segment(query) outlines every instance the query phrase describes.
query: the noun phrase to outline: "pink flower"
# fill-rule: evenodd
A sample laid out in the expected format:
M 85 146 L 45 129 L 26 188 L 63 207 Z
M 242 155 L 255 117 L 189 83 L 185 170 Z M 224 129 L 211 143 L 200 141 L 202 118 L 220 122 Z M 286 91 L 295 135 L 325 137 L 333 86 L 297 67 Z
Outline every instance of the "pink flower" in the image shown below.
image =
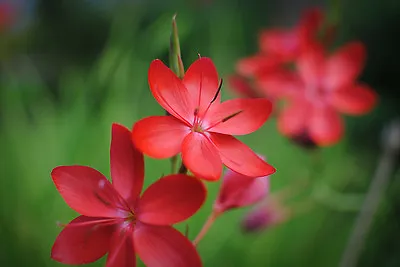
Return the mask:
M 248 177 L 230 170 L 227 170 L 223 178 L 222 184 L 220 189 L 219 194 L 214 204 L 214 212 L 218 214 L 226 211 L 231 209 L 243 207 L 247 206 L 252 205 L 264 199 L 268 195 L 269 189 L 269 176 L 265 176 L 252 179 Z
M 361 115 L 369 112 L 376 105 L 377 95 L 368 85 L 356 82 L 356 80 L 364 65 L 365 57 L 365 46 L 359 42 L 352 42 L 340 48 L 331 55 L 326 55 L 322 48 L 318 46 L 312 46 L 300 56 L 297 62 L 297 72 L 292 73 L 260 77 L 259 85 L 263 84 L 266 90 L 274 92 L 280 91 L 280 97 L 286 99 L 288 104 L 281 113 L 278 119 L 278 128 L 285 136 L 294 137 L 305 135 L 318 145 L 323 146 L 331 145 L 339 141 L 343 137 L 344 127 L 340 114 Z
M 321 28 L 323 21 L 323 13 L 317 8 L 306 10 L 298 25 L 291 29 L 287 29 L 275 28 L 262 31 L 259 38 L 259 46 L 262 54 L 273 55 L 285 62 L 295 60 L 302 53 L 303 49 L 308 47 L 311 43 L 315 43 L 317 32 Z
M 137 147 L 147 155 L 154 158 L 169 158 L 181 152 L 183 161 L 186 167 L 197 177 L 213 181 L 218 180 L 222 172 L 223 164 L 237 172 L 252 177 L 257 177 L 271 174 L 275 172 L 274 168 L 260 158 L 247 146 L 232 135 L 243 135 L 251 133 L 260 128 L 268 118 L 271 111 L 271 102 L 264 98 L 252 99 L 239 99 L 229 100 L 221 103 L 219 94 L 221 88 L 216 69 L 212 61 L 208 58 L 203 57 L 195 61 L 189 68 L 182 81 L 166 66 L 159 60 L 154 60 L 151 64 L 149 70 L 149 84 L 154 97 L 158 102 L 171 116 L 154 116 L 142 119 L 133 126 L 132 138 Z
M 268 202 L 265 202 L 255 207 L 247 214 L 245 216 L 242 221 L 241 227 L 244 232 L 256 232 L 261 231 L 281 223 L 288 219 L 288 215 L 287 211 L 276 205 Z
M 203 183 L 196 178 L 181 174 L 166 176 L 155 182 L 140 196 L 142 190 L 144 177 L 144 166 L 143 155 L 131 144 L 131 132 L 122 126 L 113 123 L 110 157 L 112 184 L 99 172 L 89 167 L 83 166 L 61 166 L 54 168 L 51 174 L 55 185 L 67 204 L 81 215 L 70 222 L 57 237 L 52 249 L 51 256 L 54 260 L 66 264 L 84 264 L 96 261 L 108 252 L 106 267 L 136 266 L 136 253 L 147 266 L 158 267 L 164 266 L 177 267 L 202 266 L 200 258 L 191 242 L 183 235 L 171 226 L 192 216 L 201 206 L 205 200 L 206 192 Z

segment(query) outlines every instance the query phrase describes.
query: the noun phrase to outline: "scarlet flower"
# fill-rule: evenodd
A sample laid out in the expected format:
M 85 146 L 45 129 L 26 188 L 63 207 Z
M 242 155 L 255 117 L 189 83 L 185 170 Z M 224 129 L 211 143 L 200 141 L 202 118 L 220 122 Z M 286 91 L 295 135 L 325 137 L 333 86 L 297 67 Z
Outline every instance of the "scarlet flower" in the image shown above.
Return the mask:
M 194 175 L 207 180 L 218 180 L 222 172 L 222 164 L 239 173 L 252 177 L 257 177 L 271 174 L 275 172 L 274 168 L 262 160 L 247 146 L 232 136 L 248 134 L 260 128 L 267 119 L 271 111 L 271 103 L 267 100 L 262 98 L 256 99 L 240 99 L 230 100 L 220 103 L 220 85 L 216 68 L 210 59 L 204 57 L 197 60 L 190 66 L 182 81 L 177 76 L 159 60 L 154 60 L 151 64 L 149 70 L 149 83 L 152 94 L 160 105 L 173 116 L 153 116 L 140 120 L 133 126 L 132 137 L 137 147 L 146 154 L 154 158 L 169 158 L 181 152 L 184 164 Z
M 268 195 L 269 189 L 269 176 L 265 176 L 252 179 L 248 177 L 230 170 L 227 170 L 223 178 L 222 184 L 217 198 L 214 204 L 213 208 L 215 213 L 219 214 L 228 210 L 247 206 L 252 205 L 264 199 Z
M 265 76 L 264 85 L 268 84 L 270 90 L 274 91 L 281 90 L 283 95 L 288 95 L 288 105 L 281 113 L 278 120 L 278 128 L 285 136 L 294 137 L 307 134 L 312 141 L 321 146 L 331 145 L 339 141 L 343 134 L 343 123 L 339 113 L 354 115 L 361 115 L 367 113 L 376 105 L 377 95 L 368 85 L 357 83 L 356 79 L 362 69 L 365 59 L 365 49 L 363 44 L 359 42 L 352 42 L 337 50 L 334 54 L 327 56 L 321 48 L 316 46 L 312 47 L 299 58 L 297 65 L 298 74 L 291 80 L 275 78 L 275 83 L 267 83 L 271 76 Z
M 277 56 L 284 62 L 293 61 L 300 55 L 304 48 L 308 47 L 311 43 L 315 43 L 317 32 L 321 28 L 323 21 L 323 13 L 317 8 L 307 9 L 303 15 L 298 25 L 291 29 L 274 28 L 262 31 L 259 37 L 259 46 L 262 54 L 271 54 Z
M 140 196 L 142 189 L 144 177 L 144 164 L 143 155 L 131 144 L 131 132 L 122 126 L 113 123 L 110 157 L 112 184 L 97 170 L 84 166 L 61 166 L 54 168 L 51 174 L 55 185 L 67 204 L 81 215 L 70 222 L 58 236 L 53 246 L 51 255 L 54 260 L 66 264 L 84 264 L 96 261 L 108 252 L 106 267 L 136 266 L 136 252 L 146 266 L 159 267 L 163 266 L 177 267 L 202 266 L 200 258 L 191 242 L 183 235 L 171 226 L 190 217 L 198 210 L 205 200 L 206 192 L 203 183 L 196 178 L 181 174 L 165 176 L 154 183 Z
M 277 75 L 288 75 L 281 71 L 282 64 L 296 60 L 303 50 L 312 45 L 318 43 L 316 34 L 323 24 L 323 15 L 320 9 L 314 8 L 306 11 L 303 16 L 298 25 L 290 29 L 275 28 L 261 31 L 259 38 L 259 47 L 260 51 L 256 54 L 239 60 L 236 65 L 236 71 L 239 75 L 250 78 L 256 78 L 260 75 L 265 76 L 271 74 L 271 78 Z M 268 91 L 266 96 L 274 98 L 280 92 L 274 92 Z M 266 87 L 261 85 L 261 89 Z M 257 88 L 260 86 L 256 83 Z M 291 79 L 291 77 L 287 77 L 286 78 Z

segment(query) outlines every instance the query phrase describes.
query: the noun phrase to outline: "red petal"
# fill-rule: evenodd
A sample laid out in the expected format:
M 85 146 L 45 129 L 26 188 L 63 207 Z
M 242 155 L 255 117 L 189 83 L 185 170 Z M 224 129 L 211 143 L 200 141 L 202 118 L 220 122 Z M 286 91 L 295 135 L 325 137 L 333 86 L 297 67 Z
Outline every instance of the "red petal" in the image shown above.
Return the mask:
M 209 125 L 203 125 L 206 130 L 209 131 L 234 135 L 243 135 L 251 133 L 260 128 L 267 120 L 272 110 L 272 104 L 267 98 L 258 98 L 256 99 L 235 99 L 226 101 L 216 106 L 211 106 L 209 111 L 204 120 Z
M 146 266 L 151 267 L 201 267 L 202 265 L 201 260 L 193 244 L 182 234 L 170 226 L 152 226 L 144 224 L 138 224 L 134 234 L 134 240 L 137 252 L 140 258 Z
M 136 267 L 136 257 L 134 248 L 133 237 L 133 230 L 129 226 L 125 228 L 123 224 L 118 229 L 114 231 L 110 243 L 110 250 L 107 259 L 106 267 L 120 267 L 124 266 L 131 267 Z
M 296 100 L 289 105 L 289 107 L 285 108 L 281 113 L 278 118 L 278 128 L 281 133 L 287 136 L 291 137 L 299 135 L 306 131 L 308 126 L 309 117 L 311 113 L 310 110 L 310 105 L 308 102 L 301 100 Z
M 205 200 L 206 196 L 206 190 L 202 182 L 194 177 L 181 174 L 176 174 L 163 177 L 151 185 L 144 193 L 141 198 L 138 210 L 140 211 L 137 215 L 139 220 L 143 222 L 155 225 L 170 225 L 184 220 L 190 217 L 201 207 Z
M 302 82 L 299 77 L 296 73 L 285 70 L 277 70 L 277 71 L 265 74 L 258 75 L 256 79 L 256 83 L 259 88 L 264 91 L 266 95 L 270 97 L 277 98 L 291 97 L 298 94 L 303 92 L 304 87 Z
M 190 129 L 183 123 L 177 119 L 171 116 L 151 116 L 143 119 L 134 124 L 132 132 L 132 139 L 137 148 L 145 154 L 155 158 L 168 158 L 178 154 L 181 150 L 182 142 L 185 136 L 190 133 Z
M 151 91 L 154 97 L 161 106 L 173 116 L 187 123 L 188 125 L 193 121 L 195 106 L 190 94 L 179 78 L 166 66 L 159 60 L 154 60 L 150 66 L 148 74 L 148 79 Z
M 309 132 L 311 139 L 319 145 L 324 146 L 331 145 L 338 142 L 341 138 L 343 134 L 343 124 L 341 118 L 337 112 L 333 108 L 329 107 L 315 107 L 312 112 L 310 119 Z
M 339 111 L 347 114 L 358 115 L 364 114 L 368 112 L 376 105 L 377 99 L 377 95 L 371 88 L 366 85 L 357 85 L 351 87 L 343 88 L 340 90 L 334 91 L 332 95 L 330 100 L 332 105 Z
M 118 195 L 108 180 L 98 171 L 89 167 L 83 166 L 60 166 L 55 168 L 54 168 L 51 174 L 55 185 L 67 204 L 74 210 L 83 215 L 95 217 L 116 217 L 125 216 L 118 210 L 121 205 Z
M 221 156 L 222 162 L 229 168 L 238 173 L 248 176 L 253 177 L 257 177 L 266 176 L 274 173 L 275 169 L 270 165 L 261 159 L 247 146 L 232 136 L 215 133 L 211 133 L 210 138 L 217 148 Z
M 300 25 L 298 29 L 299 33 L 300 41 L 302 48 L 308 46 L 312 43 L 314 43 L 319 29 L 323 26 L 324 19 L 324 15 L 320 9 L 318 8 L 310 8 L 305 11 L 303 15 L 299 24 Z
M 220 156 L 216 148 L 207 137 L 203 134 L 197 132 L 193 132 L 186 136 L 182 145 L 182 159 L 186 167 L 197 177 L 208 180 L 214 181 L 219 179 L 222 171 L 222 164 Z
M 269 177 L 267 176 L 262 177 L 258 178 L 251 178 L 237 173 L 233 171 L 228 169 L 224 175 L 222 185 L 217 199 L 214 205 L 214 209 L 219 212 L 222 212 L 234 208 L 243 207 L 254 204 L 260 201 L 265 198 L 268 192 L 269 188 Z
M 323 49 L 316 45 L 314 46 L 310 46 L 305 52 L 301 54 L 297 62 L 297 68 L 301 78 L 307 87 L 315 88 L 320 86 L 320 81 L 323 73 L 323 69 L 325 61 L 324 56 Z
M 132 145 L 131 132 L 123 126 L 116 124 L 112 124 L 112 138 L 110 152 L 110 156 L 111 174 L 113 185 L 117 191 L 128 203 L 133 205 L 142 190 L 144 177 L 144 163 L 143 154 Z
M 187 71 L 183 79 L 183 83 L 189 92 L 191 99 L 193 99 L 196 107 L 199 107 L 199 114 L 203 114 L 216 94 L 218 90 L 219 85 L 218 74 L 216 69 L 211 59 L 205 57 L 201 57 L 192 64 Z M 220 102 L 220 95 L 219 93 L 215 101 L 216 103 Z
M 103 225 L 97 222 L 99 218 L 91 218 L 83 216 L 79 216 L 70 222 L 61 232 L 58 236 L 52 248 L 51 254 L 51 258 L 61 263 L 74 265 L 91 263 L 97 260 L 106 254 L 108 250 L 114 226 L 112 225 Z
M 360 73 L 364 65 L 365 61 L 366 53 L 364 45 L 360 42 L 353 42 L 344 46 L 337 51 L 327 60 L 325 70 L 325 76 L 324 83 L 326 88 L 334 89 L 338 89 L 343 86 L 348 86 L 354 83 L 355 80 Z
M 295 58 L 299 51 L 300 45 L 299 41 L 300 41 L 297 31 L 293 30 L 279 29 L 272 29 L 261 32 L 259 39 L 260 50 L 265 53 L 270 54 L 275 54 L 283 58 L 283 60 L 291 60 Z
M 238 61 L 236 65 L 236 69 L 238 73 L 239 74 L 243 76 L 249 77 L 253 76 L 259 72 L 265 72 L 274 71 L 277 67 L 279 63 L 279 61 L 275 58 L 270 56 L 260 55 L 256 55 L 250 57 L 244 58 Z
M 233 91 L 241 96 L 253 98 L 257 97 L 257 92 L 253 89 L 248 80 L 240 76 L 236 75 L 232 75 L 228 77 L 228 82 L 229 86 L 232 90 Z

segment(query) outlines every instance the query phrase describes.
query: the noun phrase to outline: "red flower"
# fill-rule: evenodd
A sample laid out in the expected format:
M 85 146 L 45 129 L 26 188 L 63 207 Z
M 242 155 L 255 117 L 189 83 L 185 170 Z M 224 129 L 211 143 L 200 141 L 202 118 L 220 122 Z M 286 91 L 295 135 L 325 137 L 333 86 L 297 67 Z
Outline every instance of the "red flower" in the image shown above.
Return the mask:
M 321 28 L 323 20 L 323 14 L 319 9 L 315 8 L 306 11 L 303 16 L 298 25 L 291 29 L 282 29 L 276 28 L 262 31 L 259 38 L 259 44 L 261 53 L 275 55 L 285 62 L 295 60 L 306 47 L 315 42 L 317 31 Z
M 252 205 L 264 199 L 267 195 L 269 191 L 269 176 L 266 176 L 253 179 L 230 170 L 227 170 L 224 176 L 219 194 L 214 204 L 214 211 L 218 214 L 231 209 L 243 207 L 247 206 Z
M 275 172 L 274 168 L 262 160 L 247 146 L 232 136 L 248 134 L 260 128 L 267 119 L 271 111 L 271 103 L 265 99 L 240 99 L 230 100 L 220 103 L 220 86 L 216 69 L 210 58 L 201 58 L 192 63 L 182 81 L 159 60 L 152 61 L 149 70 L 149 80 L 150 88 L 155 98 L 162 107 L 173 116 L 153 116 L 141 120 L 133 126 L 132 137 L 137 147 L 146 154 L 155 158 L 168 158 L 182 152 L 182 159 L 187 168 L 196 176 L 209 180 L 218 180 L 222 171 L 222 164 L 239 173 L 253 177 L 257 177 L 271 174 Z
M 93 262 L 102 257 L 108 252 L 106 267 L 136 266 L 136 252 L 146 265 L 155 267 L 160 266 L 202 266 L 201 261 L 192 243 L 183 235 L 170 225 L 184 220 L 193 215 L 200 207 L 205 199 L 206 192 L 203 184 L 195 178 L 180 174 L 165 176 L 153 184 L 140 196 L 142 189 L 144 177 L 144 166 L 143 155 L 131 144 L 131 134 L 129 130 L 122 126 L 114 124 L 112 128 L 112 138 L 110 156 L 112 184 L 99 172 L 89 167 L 83 166 L 61 166 L 54 169 L 51 175 L 58 190 L 68 205 L 82 215 L 71 221 L 62 231 L 57 238 L 52 249 L 52 259 L 67 264 L 83 264 Z
M 376 93 L 368 85 L 356 83 L 356 79 L 360 72 L 364 64 L 365 58 L 365 49 L 362 43 L 357 42 L 353 42 L 341 48 L 330 56 L 325 56 L 321 48 L 316 47 L 312 47 L 300 57 L 297 63 L 298 77 L 291 80 L 276 77 L 275 83 L 269 83 L 269 90 L 275 91 L 281 90 L 290 96 L 288 101 L 289 105 L 283 111 L 280 115 L 278 122 L 278 128 L 284 134 L 291 137 L 302 135 L 306 133 L 316 144 L 324 146 L 333 144 L 339 141 L 343 133 L 343 124 L 339 113 L 343 113 L 353 115 L 360 115 L 368 112 L 375 106 L 377 97 Z M 265 81 L 269 78 L 265 76 Z

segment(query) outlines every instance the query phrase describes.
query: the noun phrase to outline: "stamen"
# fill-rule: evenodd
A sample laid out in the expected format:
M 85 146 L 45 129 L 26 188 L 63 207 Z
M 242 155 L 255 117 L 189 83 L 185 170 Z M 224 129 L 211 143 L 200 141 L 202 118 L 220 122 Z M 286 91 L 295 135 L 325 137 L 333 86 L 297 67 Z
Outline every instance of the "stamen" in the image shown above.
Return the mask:
M 235 113 L 233 113 L 233 114 L 228 116 L 221 120 L 223 121 L 220 122 L 224 122 L 228 121 L 228 120 L 233 118 L 238 115 L 242 112 L 244 111 L 242 110 L 239 111 Z
M 209 126 L 205 129 L 203 130 L 206 131 L 207 131 L 214 127 L 231 119 L 238 115 L 242 112 L 244 111 L 242 110 L 240 110 L 224 118 L 220 121 L 219 121 L 214 124 Z
M 198 54 L 198 58 L 201 59 L 201 57 L 200 53 L 196 53 Z
M 94 195 L 104 204 L 107 206 L 111 206 L 111 203 L 106 200 L 102 197 L 96 192 L 94 190 Z
M 216 92 L 216 93 L 210 103 L 211 105 L 216 100 L 221 90 L 223 82 L 223 78 L 222 80 L 221 78 L 219 86 Z

